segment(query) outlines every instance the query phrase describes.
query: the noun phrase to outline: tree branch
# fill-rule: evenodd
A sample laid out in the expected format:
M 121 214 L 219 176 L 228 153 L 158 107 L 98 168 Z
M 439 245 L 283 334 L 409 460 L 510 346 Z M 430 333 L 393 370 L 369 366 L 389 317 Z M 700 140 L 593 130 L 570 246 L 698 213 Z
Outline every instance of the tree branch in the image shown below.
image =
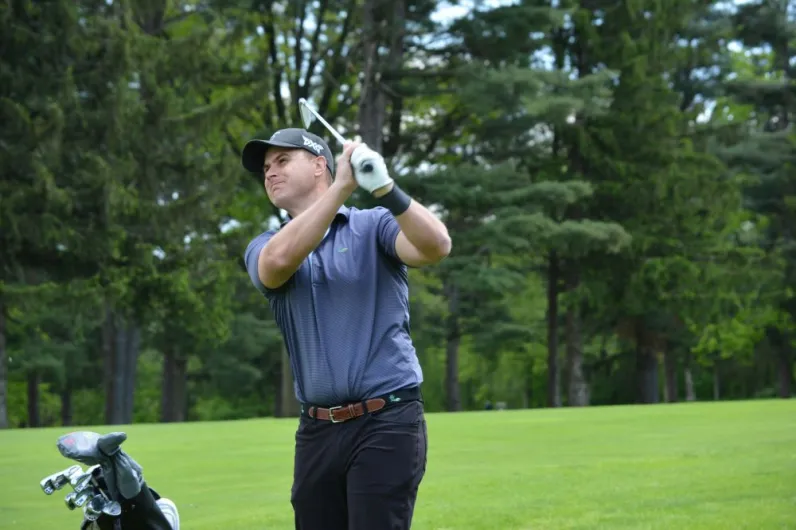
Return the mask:
M 296 19 L 296 24 L 294 36 L 295 40 L 294 47 L 294 59 L 295 63 L 294 68 L 293 77 L 290 81 L 293 97 L 298 99 L 299 89 L 299 82 L 304 61 L 304 54 L 301 46 L 304 36 L 304 24 L 306 19 L 307 5 L 307 0 L 293 0 L 297 3 L 296 8 L 298 12 Z
M 339 78 L 345 73 L 346 63 L 343 59 L 343 50 L 351 28 L 355 11 L 357 4 L 357 0 L 349 0 L 346 9 L 346 16 L 343 22 L 342 28 L 337 40 L 333 56 L 330 62 L 332 67 L 324 70 L 324 76 L 328 82 L 324 84 L 321 98 L 318 109 L 321 114 L 326 115 L 334 90 L 339 88 Z M 335 84 L 334 88 L 331 83 Z M 357 46 L 355 45 L 352 50 Z
M 325 55 L 318 52 L 318 46 L 321 33 L 324 26 L 323 21 L 328 8 L 329 0 L 321 0 L 319 12 L 317 16 L 317 25 L 311 40 L 311 45 L 310 56 L 305 74 L 302 90 L 299 97 L 309 97 L 309 89 L 312 77 L 314 73 L 320 58 Z
M 276 108 L 276 114 L 279 122 L 286 123 L 286 109 L 281 94 L 281 88 L 283 72 L 283 68 L 279 63 L 275 33 L 275 27 L 273 23 L 273 15 L 272 4 L 269 3 L 267 14 L 263 25 L 267 35 L 268 48 L 267 53 L 270 59 L 271 70 L 274 72 L 274 78 L 272 90 L 273 97 Z M 272 117 L 272 126 L 275 124 Z

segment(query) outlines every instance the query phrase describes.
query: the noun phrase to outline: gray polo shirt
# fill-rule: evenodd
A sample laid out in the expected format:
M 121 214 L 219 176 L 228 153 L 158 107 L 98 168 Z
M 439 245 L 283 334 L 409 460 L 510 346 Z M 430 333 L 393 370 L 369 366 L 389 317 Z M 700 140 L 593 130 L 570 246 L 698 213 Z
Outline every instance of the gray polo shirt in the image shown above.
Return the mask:
M 410 335 L 409 300 L 407 266 L 397 258 L 394 244 L 400 228 L 392 213 L 381 207 L 363 210 L 343 206 L 338 211 L 323 240 L 285 284 L 274 290 L 265 288 L 258 278 L 257 262 L 260 251 L 276 231 L 270 230 L 252 239 L 245 252 L 245 261 L 252 283 L 267 299 L 284 338 L 293 371 L 295 396 L 299 401 L 321 405 L 333 405 L 389 393 L 403 387 L 420 384 L 424 378 Z

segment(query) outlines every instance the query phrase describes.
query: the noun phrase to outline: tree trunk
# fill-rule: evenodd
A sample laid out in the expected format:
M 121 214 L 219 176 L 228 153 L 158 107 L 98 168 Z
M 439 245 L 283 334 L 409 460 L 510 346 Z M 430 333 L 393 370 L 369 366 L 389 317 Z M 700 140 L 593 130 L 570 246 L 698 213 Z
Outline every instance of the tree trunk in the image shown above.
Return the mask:
M 643 322 L 637 323 L 637 333 L 636 337 L 637 345 L 636 367 L 637 383 L 638 402 L 645 404 L 655 404 L 659 402 L 658 376 L 658 361 L 653 342 L 650 336 L 643 328 Z
M 72 391 L 71 383 L 68 378 L 60 395 L 61 401 L 61 422 L 62 426 L 71 426 L 73 421 Z
M 106 302 L 106 312 L 102 333 L 106 399 L 105 415 L 107 425 L 131 424 L 133 419 L 136 371 L 141 339 L 140 328 L 133 323 L 116 314 L 110 304 Z
M 531 407 L 533 397 L 533 390 L 532 386 L 533 382 L 533 371 L 534 363 L 532 359 L 525 373 L 524 383 L 523 402 L 523 408 L 527 409 Z
M 126 320 L 123 327 L 124 347 L 122 351 L 123 367 L 122 382 L 123 380 L 123 392 L 121 396 L 121 400 L 123 404 L 123 424 L 129 424 L 133 423 L 134 413 L 134 402 L 137 365 L 140 350 L 141 334 L 140 329 L 134 321 L 130 320 Z
M 377 85 L 378 75 L 378 51 L 380 39 L 379 24 L 377 17 L 377 9 L 379 0 L 366 0 L 362 12 L 362 25 L 364 52 L 363 82 L 359 104 L 358 113 L 359 132 L 363 142 L 380 153 L 383 137 L 383 128 L 385 117 L 385 100 L 384 95 Z
M 714 401 L 719 401 L 721 396 L 720 381 L 720 377 L 719 362 L 715 360 L 714 364 L 713 377 L 713 397 Z
M 161 415 L 161 422 L 185 422 L 187 411 L 187 359 L 181 356 L 174 349 L 170 348 L 165 353 L 163 359 L 163 369 Z
M 116 399 L 118 385 L 116 377 L 117 369 L 116 349 L 114 343 L 115 330 L 113 309 L 110 301 L 106 299 L 104 320 L 102 326 L 102 348 L 103 367 L 105 387 L 105 423 L 109 425 L 120 423 L 116 418 L 118 417 L 116 409 L 117 397 Z
M 404 54 L 406 30 L 406 9 L 405 0 L 393 0 L 392 5 L 393 9 L 391 26 L 392 32 L 386 66 L 387 71 L 399 71 L 404 63 Z M 390 157 L 396 154 L 402 144 L 403 106 L 403 97 L 395 91 L 390 91 L 390 96 L 389 137 L 381 143 L 382 153 L 385 157 Z
M 678 402 L 678 391 L 676 363 L 676 357 L 670 348 L 666 347 L 663 352 L 664 372 L 665 379 L 664 392 L 665 401 L 669 403 Z
M 583 342 L 581 326 L 581 318 L 579 304 L 574 303 L 567 309 L 566 320 L 566 342 L 567 370 L 569 378 L 568 387 L 568 405 L 575 407 L 588 406 L 590 400 L 588 383 L 585 376 L 584 369 Z M 571 291 L 577 288 L 579 281 L 577 272 L 572 272 L 568 279 L 567 289 Z
M 692 359 L 690 354 L 686 354 L 686 357 L 684 361 L 684 381 L 685 385 L 686 401 L 693 402 L 697 400 L 696 395 L 692 371 L 691 363 Z
M 0 429 L 8 429 L 9 427 L 7 404 L 7 381 L 8 377 L 5 326 L 6 309 L 2 293 L 0 291 Z
M 293 381 L 292 369 L 288 352 L 285 344 L 283 342 L 281 350 L 282 351 L 281 360 L 281 391 L 282 395 L 281 402 L 281 415 L 284 417 L 297 417 L 300 413 L 300 404 L 295 396 Z
M 560 373 L 558 359 L 558 298 L 559 262 L 555 252 L 551 252 L 548 261 L 547 298 L 547 336 L 548 346 L 547 367 L 548 371 L 547 378 L 547 407 L 561 407 Z
M 446 386 L 447 410 L 453 412 L 461 410 L 461 404 L 459 378 L 459 352 L 461 336 L 461 332 L 458 319 L 458 290 L 456 286 L 448 284 L 446 290 L 448 301 L 449 314 L 447 318 L 446 329 Z
M 113 378 L 112 415 L 109 423 L 113 425 L 121 424 L 125 424 L 125 405 L 124 401 L 125 387 L 125 376 L 124 372 L 125 362 L 125 353 L 127 350 L 126 342 L 127 336 L 121 323 L 116 317 L 114 320 L 114 334 L 112 342 L 112 352 L 114 369 L 111 377 Z
M 778 388 L 778 397 L 787 399 L 792 397 L 793 373 L 793 361 L 791 353 L 791 347 L 788 340 L 783 340 L 780 345 L 777 356 Z
M 27 407 L 28 427 L 34 428 L 40 426 L 39 388 L 40 378 L 39 371 L 34 369 L 28 372 L 27 377 Z

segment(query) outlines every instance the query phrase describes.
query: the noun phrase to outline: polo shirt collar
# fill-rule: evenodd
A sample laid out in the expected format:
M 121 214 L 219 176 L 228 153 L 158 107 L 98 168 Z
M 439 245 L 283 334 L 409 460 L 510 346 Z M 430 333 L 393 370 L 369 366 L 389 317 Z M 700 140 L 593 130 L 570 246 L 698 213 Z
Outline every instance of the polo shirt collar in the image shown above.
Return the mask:
M 339 207 L 334 219 L 341 217 L 348 221 L 350 214 L 350 208 L 344 205 Z M 284 227 L 292 218 L 288 215 L 286 220 L 280 224 L 280 228 Z

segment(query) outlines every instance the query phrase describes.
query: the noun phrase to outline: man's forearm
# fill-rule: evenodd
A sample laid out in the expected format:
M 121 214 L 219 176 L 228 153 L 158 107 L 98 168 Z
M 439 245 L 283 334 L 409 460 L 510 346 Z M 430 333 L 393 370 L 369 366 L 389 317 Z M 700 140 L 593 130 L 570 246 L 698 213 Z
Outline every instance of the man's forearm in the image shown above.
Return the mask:
M 309 208 L 294 218 L 273 236 L 260 252 L 258 263 L 258 271 L 261 281 L 268 287 L 280 285 L 292 275 L 306 258 L 319 244 L 337 212 L 351 192 L 334 182 L 331 187 Z
M 400 226 L 403 233 L 406 238 L 418 252 L 431 261 L 447 256 L 451 250 L 452 243 L 446 225 L 435 216 L 423 205 L 412 199 L 407 210 L 395 217 Z M 393 190 L 394 182 L 372 192 L 375 198 L 381 197 Z
M 408 209 L 403 213 L 395 217 L 404 235 L 411 244 L 423 255 L 429 258 L 434 259 L 447 256 L 451 249 L 451 241 L 446 225 L 424 206 L 413 199 Z

